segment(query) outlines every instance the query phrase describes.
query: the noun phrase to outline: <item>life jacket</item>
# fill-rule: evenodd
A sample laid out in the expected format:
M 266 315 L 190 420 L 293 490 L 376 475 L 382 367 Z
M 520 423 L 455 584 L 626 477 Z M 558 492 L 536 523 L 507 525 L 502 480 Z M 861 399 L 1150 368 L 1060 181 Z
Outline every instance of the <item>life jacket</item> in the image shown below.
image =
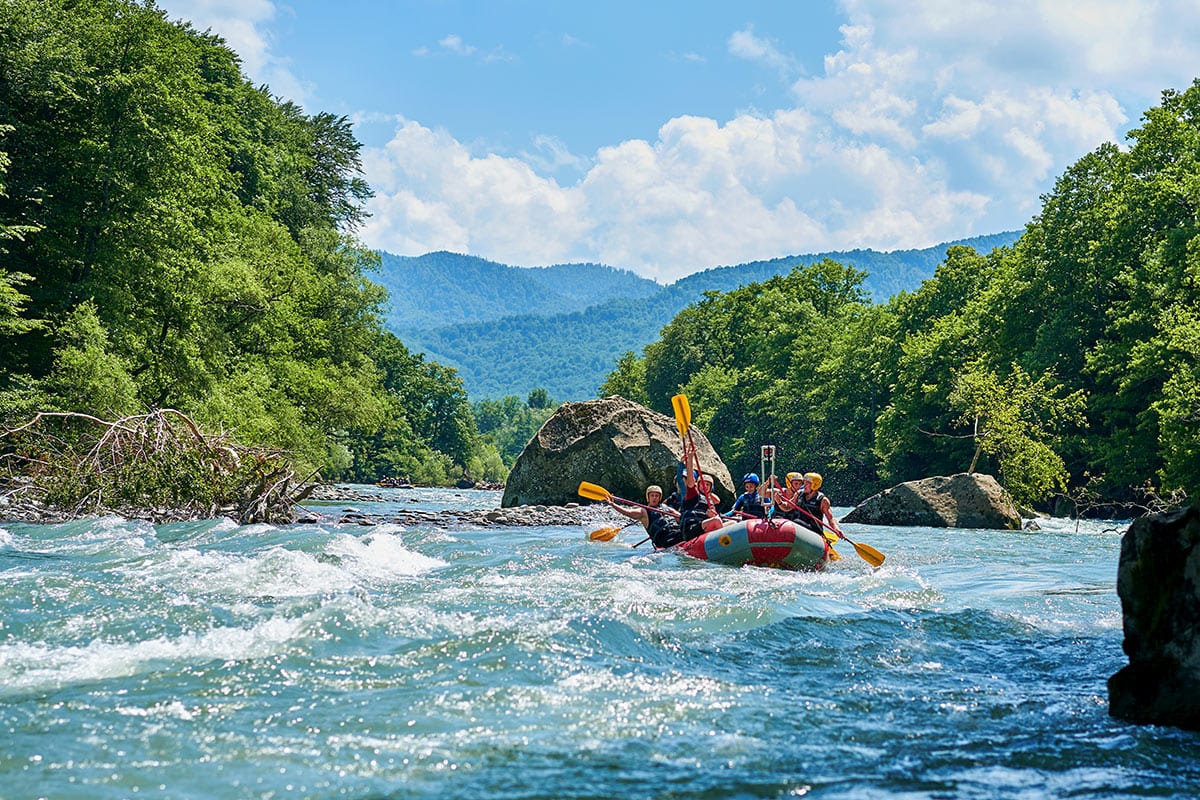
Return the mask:
M 779 503 L 775 503 L 775 516 L 790 520 L 797 521 L 805 519 L 803 514 L 797 509 L 793 508 L 785 510 Z M 802 490 L 794 497 L 789 491 L 784 489 L 781 494 L 781 498 L 790 504 L 796 506 L 800 504 L 799 498 L 802 496 Z
M 746 492 L 739 496 L 734 505 L 733 510 L 742 512 L 756 517 L 762 518 L 766 516 L 766 511 L 762 499 L 757 490 L 750 492 Z
M 673 518 L 664 512 L 653 509 L 647 509 L 647 532 L 653 545 L 657 548 L 667 548 L 684 541 L 679 526 Z
M 801 492 L 798 497 L 790 501 L 808 513 L 795 512 L 795 516 L 789 517 L 800 524 L 819 533 L 823 532 L 822 515 L 822 503 L 828 498 L 819 490 L 811 497 L 807 497 Z
M 689 540 L 704 533 L 703 526 L 704 521 L 708 516 L 708 501 L 696 488 L 689 488 L 680 506 L 680 526 L 684 541 Z

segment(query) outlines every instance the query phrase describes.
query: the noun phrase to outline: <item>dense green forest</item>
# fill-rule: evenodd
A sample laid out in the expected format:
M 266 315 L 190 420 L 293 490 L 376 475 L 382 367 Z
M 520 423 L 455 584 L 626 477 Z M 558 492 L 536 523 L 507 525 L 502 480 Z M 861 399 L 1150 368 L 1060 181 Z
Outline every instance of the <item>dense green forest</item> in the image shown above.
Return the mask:
M 156 408 L 179 408 L 206 428 L 288 451 L 298 463 L 330 477 L 373 480 L 380 474 L 402 474 L 425 483 L 447 483 L 466 470 L 482 478 L 499 469 L 499 454 L 478 437 L 467 396 L 455 372 L 411 352 L 381 324 L 385 291 L 366 277 L 379 259 L 354 238 L 370 189 L 361 177 L 359 148 L 347 120 L 325 113 L 309 114 L 245 80 L 237 57 L 219 38 L 167 20 L 162 10 L 131 0 L 10 0 L 0 5 L 0 423 L 9 428 L 39 409 L 86 413 L 110 420 Z
M 962 243 L 984 252 L 1013 243 L 1020 234 L 1011 231 L 923 249 L 888 252 L 861 250 L 796 256 L 703 270 L 664 286 L 619 270 L 593 265 L 561 265 L 545 268 L 508 267 L 472 257 L 441 253 L 402 259 L 384 254 L 380 277 L 391 293 L 388 327 L 408 344 L 458 371 L 471 398 L 519 397 L 533 387 L 543 387 L 556 397 L 578 401 L 592 396 L 625 351 L 639 351 L 656 338 L 666 322 L 709 291 L 728 291 L 742 285 L 785 274 L 795 266 L 819 263 L 828 257 L 866 272 L 864 287 L 869 297 L 881 302 L 905 289 L 914 289 L 933 274 L 949 246 Z
M 627 354 L 602 387 L 671 414 L 670 397 L 681 390 L 689 395 L 694 416 L 735 473 L 758 465 L 759 444 L 776 443 L 786 469 L 817 470 L 838 504 L 851 504 L 895 482 L 976 468 L 996 474 L 1023 503 L 1043 504 L 1058 496 L 1087 504 L 1103 500 L 1137 503 L 1183 491 L 1193 498 L 1200 489 L 1200 91 L 1199 80 L 1184 92 L 1165 91 L 1161 105 L 1148 111 L 1125 149 L 1106 143 L 1064 172 L 1016 244 L 981 255 L 969 247 L 953 247 L 929 281 L 882 304 L 872 303 L 863 288 L 864 273 L 831 260 L 731 291 L 712 294 L 680 312 L 640 355 Z

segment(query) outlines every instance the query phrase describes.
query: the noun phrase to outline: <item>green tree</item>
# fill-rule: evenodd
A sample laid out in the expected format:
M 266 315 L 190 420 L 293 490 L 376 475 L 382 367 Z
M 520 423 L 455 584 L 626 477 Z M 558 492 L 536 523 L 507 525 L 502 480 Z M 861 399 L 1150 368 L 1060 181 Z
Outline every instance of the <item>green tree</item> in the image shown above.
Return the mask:
M 42 326 L 40 321 L 28 319 L 22 316 L 31 297 L 21 292 L 19 287 L 31 280 L 32 276 L 20 272 L 12 273 L 0 265 L 0 338 L 28 332 Z M 0 257 L 6 256 L 8 252 L 5 242 L 9 240 L 23 240 L 25 236 L 38 230 L 36 226 L 16 224 L 6 224 L 0 219 Z M 7 195 L 4 177 L 11 163 L 6 151 L 0 150 L 0 199 Z M 0 124 L 0 139 L 13 130 L 12 126 Z
M 527 401 L 527 406 L 532 409 L 544 409 L 549 407 L 551 403 L 549 396 L 546 390 L 542 388 L 534 388 L 529 394 Z
M 449 482 L 475 452 L 473 421 L 456 373 L 392 349 L 380 331 L 384 291 L 365 277 L 379 260 L 352 237 L 370 192 L 361 175 L 360 147 L 346 118 L 319 112 L 310 116 L 243 78 L 237 57 L 219 38 L 167 20 L 163 11 L 136 0 L 12 0 L 0 5 L 0 116 L 10 127 L 6 140 L 7 192 L 0 193 L 6 262 L 0 284 L 0 316 L 9 335 L 0 338 L 0 387 L 19 386 L 7 395 L 10 410 L 33 402 L 24 386 L 38 386 L 47 405 L 77 410 L 88 403 L 180 408 L 205 425 L 234 431 L 245 440 L 288 450 L 302 467 L 336 477 L 383 464 L 404 464 L 435 482 Z M 50 321 L 42 329 L 20 319 Z M 83 354 L 97 357 L 89 373 Z M 38 236 L 12 236 L 37 228 Z
M 1001 480 L 1017 502 L 1031 504 L 1043 500 L 1053 492 L 1066 490 L 1067 471 L 1063 459 L 1054 451 L 1054 434 L 1065 424 L 1081 424 L 1085 399 L 1081 390 L 1064 397 L 1057 396 L 1060 387 L 1052 375 L 1046 374 L 1033 381 L 1017 364 L 1005 380 L 974 362 L 957 373 L 949 400 L 951 406 L 962 413 L 957 422 L 969 425 L 976 448 L 967 471 L 975 473 L 980 454 L 995 457 Z
M 54 349 L 55 367 L 49 380 L 51 392 L 62 404 L 61 410 L 82 412 L 106 419 L 115 419 L 140 411 L 135 396 L 135 385 L 124 360 L 110 351 L 108 339 L 93 302 L 86 301 L 76 307 L 57 331 L 58 346 Z
M 953 372 L 980 358 L 981 352 L 979 315 L 972 304 L 986 288 L 999 262 L 999 254 L 981 256 L 969 248 L 949 248 L 946 260 L 916 293 L 897 296 L 888 307 L 895 320 L 895 339 L 887 354 L 891 363 L 882 366 L 891 376 L 892 387 L 888 404 L 880 411 L 875 429 L 875 446 L 880 462 L 880 477 L 891 483 L 939 474 L 952 474 L 961 470 L 970 458 L 970 444 L 950 435 L 958 432 L 956 414 L 949 400 Z
M 616 395 L 649 407 L 649 397 L 646 387 L 646 374 L 645 361 L 637 356 L 631 351 L 626 351 L 618 360 L 616 366 L 597 390 L 599 398 Z

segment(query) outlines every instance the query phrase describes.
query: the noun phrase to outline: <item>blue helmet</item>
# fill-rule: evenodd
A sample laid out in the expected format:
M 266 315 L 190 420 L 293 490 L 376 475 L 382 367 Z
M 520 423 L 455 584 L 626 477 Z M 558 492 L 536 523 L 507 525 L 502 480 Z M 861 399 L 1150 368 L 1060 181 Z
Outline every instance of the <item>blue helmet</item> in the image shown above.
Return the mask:
M 743 482 L 752 482 L 757 485 L 761 484 L 758 474 L 752 472 L 746 474 L 743 478 Z

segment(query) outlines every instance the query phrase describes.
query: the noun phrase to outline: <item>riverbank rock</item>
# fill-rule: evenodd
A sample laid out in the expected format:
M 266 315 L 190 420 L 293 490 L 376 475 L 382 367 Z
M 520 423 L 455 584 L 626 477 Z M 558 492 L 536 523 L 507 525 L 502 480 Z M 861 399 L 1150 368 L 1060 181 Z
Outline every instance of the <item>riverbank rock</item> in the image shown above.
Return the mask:
M 1200 631 L 1196 626 L 1200 611 L 1200 510 L 1193 506 L 1177 511 L 1137 518 L 1122 538 L 1117 583 L 1123 614 L 1124 650 L 1130 662 L 1108 680 L 1110 715 L 1136 723 L 1169 725 L 1191 730 L 1200 730 Z
M 544 424 L 525 447 L 509 475 L 501 504 L 503 508 L 525 504 L 561 505 L 579 501 L 578 488 L 581 481 L 598 484 L 616 496 L 642 501 L 647 484 L 661 484 L 666 496 L 672 492 L 681 445 L 675 419 L 620 397 L 612 396 L 606 399 L 563 404 Z M 705 436 L 693 427 L 692 432 L 702 468 L 714 476 L 714 490 L 727 508 L 735 496 L 733 479 Z
M 953 476 L 939 476 L 903 483 L 868 498 L 843 518 L 842 522 L 883 525 L 960 528 L 1007 529 L 1020 530 L 1022 520 L 1010 496 L 992 476 L 975 473 L 961 473 Z

